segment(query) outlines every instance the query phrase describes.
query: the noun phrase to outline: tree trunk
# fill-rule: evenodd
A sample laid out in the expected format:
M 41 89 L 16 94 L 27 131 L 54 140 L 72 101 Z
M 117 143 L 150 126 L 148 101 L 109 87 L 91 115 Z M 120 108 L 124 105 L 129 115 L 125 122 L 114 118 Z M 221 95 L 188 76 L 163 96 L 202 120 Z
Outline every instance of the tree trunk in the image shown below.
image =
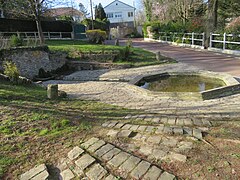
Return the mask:
M 43 32 L 42 29 L 41 21 L 38 19 L 37 18 L 36 22 L 38 33 L 41 46 L 42 45 L 45 43 L 44 38 Z
M 211 32 L 214 32 L 215 29 L 216 31 L 218 19 L 216 18 L 218 18 L 217 14 L 218 6 L 218 0 L 209 0 L 208 3 L 208 17 L 206 29 L 205 46 L 206 48 L 209 47 L 210 35 Z

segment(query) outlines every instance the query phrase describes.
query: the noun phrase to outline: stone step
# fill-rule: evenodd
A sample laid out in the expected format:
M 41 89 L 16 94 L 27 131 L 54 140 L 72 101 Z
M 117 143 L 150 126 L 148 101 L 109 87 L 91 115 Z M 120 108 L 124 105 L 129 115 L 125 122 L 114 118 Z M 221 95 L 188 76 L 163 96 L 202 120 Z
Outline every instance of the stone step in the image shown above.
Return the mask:
M 158 125 L 154 125 L 156 126 L 150 125 L 142 125 L 132 124 L 114 121 L 109 121 L 102 124 L 102 127 L 116 129 L 121 129 L 121 131 L 115 131 L 113 130 L 107 135 L 112 134 L 112 136 L 121 137 L 130 137 L 134 135 L 134 132 L 148 133 L 155 134 L 161 134 L 180 135 L 185 135 L 192 136 L 198 139 L 203 139 L 203 137 L 202 130 L 195 128 L 186 127 L 172 126 L 162 125 L 164 124 Z
M 31 180 L 29 179 L 34 180 L 32 179 L 37 180 L 47 180 L 49 176 L 49 174 L 47 168 L 45 164 L 41 164 L 41 165 L 36 166 L 28 171 L 21 175 L 20 175 L 19 179 L 22 180 Z
M 61 171 L 59 177 L 59 179 L 66 180 L 76 179 L 77 178 L 93 180 L 99 179 L 106 179 L 115 178 L 115 176 L 110 173 L 109 172 L 106 168 L 99 163 L 97 159 L 81 148 L 77 146 L 76 146 L 69 152 L 66 158 L 62 158 L 57 166 L 57 168 Z M 97 138 L 93 138 L 88 141 L 82 144 L 83 147 L 88 147 L 89 151 L 94 152 L 99 148 L 105 144 L 105 142 L 100 140 Z
M 149 114 L 131 115 L 130 114 L 124 117 L 126 118 L 123 119 L 129 119 L 139 121 L 144 121 L 159 124 L 159 123 L 171 125 L 184 126 L 195 126 L 210 127 L 212 126 L 211 122 L 209 120 L 202 118 L 191 118 L 187 117 L 163 116 L 156 114 Z
M 119 148 L 112 144 L 111 144 L 99 139 L 95 142 L 96 138 L 92 138 L 81 144 L 81 147 L 87 151 L 87 152 L 91 151 L 92 154 L 100 160 L 105 163 L 108 169 L 111 169 L 111 172 L 114 172 L 116 176 L 120 177 L 124 179 L 173 179 L 177 178 L 175 176 L 152 164 L 147 161 L 133 155 Z M 93 150 L 93 152 L 91 147 L 95 147 L 95 145 L 99 147 Z M 102 144 L 102 146 L 98 146 L 98 145 L 98 144 Z M 92 144 L 91 146 L 87 145 Z M 104 144 L 101 142 L 105 142 Z M 93 144 L 91 143 L 94 142 Z

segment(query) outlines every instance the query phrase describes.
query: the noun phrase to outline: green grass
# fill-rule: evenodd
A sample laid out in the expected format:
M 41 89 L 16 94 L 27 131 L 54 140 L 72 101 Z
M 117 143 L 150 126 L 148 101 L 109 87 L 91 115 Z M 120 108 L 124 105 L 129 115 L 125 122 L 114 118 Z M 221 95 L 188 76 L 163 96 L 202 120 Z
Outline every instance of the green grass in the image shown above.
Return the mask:
M 67 53 L 69 58 L 73 59 L 80 60 L 76 52 L 80 51 L 81 52 L 90 52 L 115 51 L 119 51 L 124 49 L 126 47 L 120 46 L 91 44 L 85 41 L 76 41 L 68 40 L 64 41 L 56 40 L 50 40 L 52 41 L 47 41 L 46 43 L 51 51 L 60 51 L 65 52 Z M 154 53 L 144 50 L 140 48 L 131 48 L 132 52 L 133 52 L 130 56 L 128 60 L 123 59 L 119 59 L 115 62 L 113 63 L 119 64 L 123 64 L 130 65 L 135 67 L 142 66 L 153 65 L 162 64 L 162 62 L 156 60 L 156 57 Z M 171 63 L 176 62 L 170 58 L 164 57 L 162 55 L 162 60 L 166 60 Z
M 136 111 L 129 110 L 122 108 L 101 103 L 94 101 L 86 101 L 65 99 L 61 99 L 53 101 L 47 99 L 46 90 L 40 87 L 28 85 L 28 86 L 13 85 L 8 82 L 0 81 L 0 139 L 1 143 L 0 150 L 0 178 L 9 175 L 14 175 L 13 179 L 17 179 L 17 175 L 18 175 L 24 172 L 40 162 L 45 162 L 50 163 L 59 158 L 58 155 L 60 152 L 64 153 L 64 147 L 79 145 L 80 141 L 96 132 L 95 128 L 99 128 L 100 124 L 107 120 L 116 119 L 120 119 L 130 113 L 136 114 Z

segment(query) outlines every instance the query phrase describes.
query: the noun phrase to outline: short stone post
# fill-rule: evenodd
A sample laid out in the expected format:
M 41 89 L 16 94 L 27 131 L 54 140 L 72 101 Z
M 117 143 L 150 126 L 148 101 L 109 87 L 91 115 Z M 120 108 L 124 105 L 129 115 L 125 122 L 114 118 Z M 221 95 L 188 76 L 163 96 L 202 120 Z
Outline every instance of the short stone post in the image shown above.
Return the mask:
M 49 86 L 48 84 L 47 91 L 47 96 L 48 98 L 53 100 L 58 98 L 58 85 L 56 85 L 50 84 Z
M 116 39 L 115 42 L 115 46 L 119 46 L 119 39 Z
M 161 60 L 161 54 L 159 50 L 157 53 L 156 51 L 156 60 L 159 61 Z

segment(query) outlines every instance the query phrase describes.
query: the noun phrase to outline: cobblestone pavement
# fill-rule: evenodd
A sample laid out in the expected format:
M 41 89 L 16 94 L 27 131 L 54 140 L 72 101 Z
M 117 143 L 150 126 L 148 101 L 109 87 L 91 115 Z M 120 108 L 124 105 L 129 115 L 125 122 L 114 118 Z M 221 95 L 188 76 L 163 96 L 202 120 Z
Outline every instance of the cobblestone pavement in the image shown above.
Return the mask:
M 92 137 L 83 143 L 79 146 L 74 147 L 65 157 L 59 160 L 57 167 L 60 171 L 58 177 L 63 180 L 70 180 L 76 178 L 94 180 L 101 180 L 99 179 L 110 180 L 118 179 L 120 178 L 127 179 L 160 180 L 174 180 L 176 177 L 172 174 L 149 162 L 125 151 L 119 148 L 112 144 L 98 138 Z M 20 176 L 20 180 L 40 179 L 39 180 L 47 179 L 49 174 L 47 170 L 45 165 L 43 164 L 28 171 Z
M 240 94 L 217 99 L 204 101 L 180 100 L 175 96 L 160 96 L 149 93 L 145 90 L 130 84 L 128 82 L 140 75 L 160 73 L 165 71 L 172 72 L 201 72 L 197 68 L 180 63 L 160 66 L 152 66 L 139 68 L 120 70 L 80 71 L 68 76 L 64 78 L 64 81 L 49 81 L 43 84 L 59 84 L 59 90 L 66 91 L 70 98 L 76 98 L 88 100 L 98 100 L 102 102 L 127 108 L 140 110 L 139 114 L 130 114 L 115 121 L 108 121 L 102 124 L 101 132 L 98 133 L 100 137 L 88 139 L 68 153 L 67 157 L 60 160 L 58 166 L 62 179 L 72 179 L 78 177 L 82 179 L 113 179 L 116 177 L 126 179 L 176 179 L 175 174 L 164 170 L 161 166 L 161 161 L 186 163 L 188 160 L 188 152 L 193 149 L 197 141 L 204 141 L 204 133 L 208 133 L 209 129 L 213 126 L 215 122 L 220 122 L 237 120 L 240 116 Z M 119 142 L 120 139 L 125 142 Z
M 132 109 L 144 110 L 149 113 L 156 113 L 159 117 L 163 117 L 169 119 L 183 119 L 187 118 L 195 121 L 203 119 L 212 121 L 213 120 L 233 120 L 240 117 L 240 108 L 239 103 L 240 99 L 240 95 L 235 95 L 227 97 L 212 100 L 202 101 L 182 101 L 176 100 L 176 97 L 161 97 L 156 95 L 148 94 L 144 90 L 134 86 L 127 83 L 117 82 L 95 82 L 91 81 L 89 82 L 85 82 L 73 84 L 60 84 L 59 89 L 67 92 L 70 97 L 75 98 L 90 100 L 99 100 L 102 102 L 114 105 L 116 105 Z

